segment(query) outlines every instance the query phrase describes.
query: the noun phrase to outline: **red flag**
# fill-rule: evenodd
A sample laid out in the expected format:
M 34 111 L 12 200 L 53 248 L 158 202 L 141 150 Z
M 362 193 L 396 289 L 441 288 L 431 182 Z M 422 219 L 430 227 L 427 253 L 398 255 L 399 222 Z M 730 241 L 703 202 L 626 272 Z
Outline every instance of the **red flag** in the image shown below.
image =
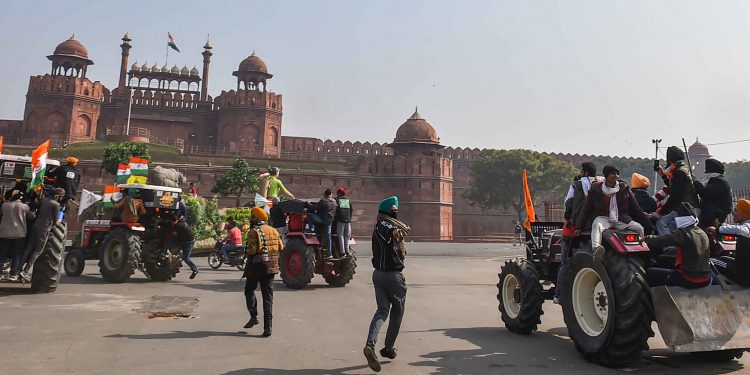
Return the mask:
M 3 136 L 0 136 L 0 154 L 2 154 L 3 150 L 4 140 Z
M 527 216 L 524 226 L 528 231 L 531 231 L 531 223 L 535 221 L 535 213 L 533 203 L 528 184 L 527 178 L 527 174 L 525 169 L 523 169 L 523 179 L 524 197 Z

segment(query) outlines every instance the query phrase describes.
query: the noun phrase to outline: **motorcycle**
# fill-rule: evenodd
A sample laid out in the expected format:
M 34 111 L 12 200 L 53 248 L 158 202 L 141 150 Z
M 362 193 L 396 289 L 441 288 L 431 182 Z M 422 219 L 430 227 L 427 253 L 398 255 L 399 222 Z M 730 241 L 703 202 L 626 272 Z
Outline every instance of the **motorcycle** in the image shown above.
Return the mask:
M 247 256 L 244 245 L 243 247 L 232 250 L 227 252 L 228 261 L 227 264 L 244 272 Z M 219 269 L 224 263 L 222 255 L 221 248 L 225 243 L 221 241 L 217 241 L 212 252 L 208 256 L 208 264 L 213 269 Z

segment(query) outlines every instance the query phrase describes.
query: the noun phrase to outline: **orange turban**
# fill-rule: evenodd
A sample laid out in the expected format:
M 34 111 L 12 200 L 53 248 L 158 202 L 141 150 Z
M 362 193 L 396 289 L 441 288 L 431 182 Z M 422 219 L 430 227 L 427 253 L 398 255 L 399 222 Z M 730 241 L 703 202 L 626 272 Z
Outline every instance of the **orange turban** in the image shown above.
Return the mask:
M 741 199 L 737 202 L 736 206 L 736 210 L 740 213 L 746 218 L 750 218 L 750 200 L 746 199 Z
M 631 187 L 636 189 L 639 188 L 649 188 L 650 186 L 650 180 L 646 177 L 642 175 L 637 173 L 633 173 L 631 177 Z
M 73 165 L 74 166 L 78 164 L 79 160 L 78 158 L 72 157 L 68 157 L 66 160 L 69 165 Z
M 251 217 L 255 217 L 257 219 L 261 221 L 268 221 L 268 215 L 264 209 L 260 207 L 255 207 L 251 209 Z

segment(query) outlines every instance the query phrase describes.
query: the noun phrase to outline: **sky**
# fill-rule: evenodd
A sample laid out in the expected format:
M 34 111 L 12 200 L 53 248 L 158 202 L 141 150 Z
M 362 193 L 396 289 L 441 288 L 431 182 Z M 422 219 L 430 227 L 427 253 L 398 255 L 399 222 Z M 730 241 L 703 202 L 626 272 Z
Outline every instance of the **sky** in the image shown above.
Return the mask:
M 269 66 L 269 89 L 284 96 L 283 134 L 355 141 L 391 142 L 397 129 L 414 111 L 414 106 L 436 129 L 444 146 L 480 148 L 524 148 L 540 151 L 653 158 L 655 151 L 651 139 L 663 139 L 662 146 L 690 144 L 698 137 L 705 145 L 750 139 L 750 2 L 742 1 L 637 0 L 411 1 L 165 1 L 143 2 L 101 1 L 54 1 L 3 0 L 0 15 L 0 119 L 22 119 L 29 76 L 47 73 L 52 68 L 46 56 L 73 33 L 87 48 L 95 64 L 88 69 L 88 77 L 112 89 L 117 85 L 120 60 L 120 38 L 128 31 L 132 37 L 131 62 L 164 64 L 168 31 L 173 34 L 182 53 L 170 53 L 169 65 L 202 66 L 202 48 L 209 34 L 213 48 L 209 93 L 212 97 L 236 87 L 236 78 L 230 74 L 254 50 Z M 750 159 L 750 141 L 708 146 L 713 155 L 723 161 Z

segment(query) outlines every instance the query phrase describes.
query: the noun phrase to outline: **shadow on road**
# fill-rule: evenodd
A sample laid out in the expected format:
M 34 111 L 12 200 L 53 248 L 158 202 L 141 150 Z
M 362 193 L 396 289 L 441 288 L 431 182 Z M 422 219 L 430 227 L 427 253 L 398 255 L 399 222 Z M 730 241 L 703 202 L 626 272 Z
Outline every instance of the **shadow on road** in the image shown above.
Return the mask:
M 191 288 L 214 292 L 233 292 L 235 293 L 244 291 L 245 279 L 240 280 L 236 279 L 212 280 L 208 283 L 195 282 L 199 279 L 195 280 L 190 280 L 180 281 L 180 285 Z M 295 292 L 303 292 L 306 290 L 310 290 L 334 288 L 327 285 L 316 285 L 311 284 L 300 290 L 287 288 L 280 279 L 276 278 L 273 284 L 274 293 Z
M 410 363 L 411 366 L 419 366 L 435 368 L 432 374 L 478 374 L 508 372 L 535 373 L 545 371 L 560 373 L 583 374 L 617 373 L 624 371 L 636 371 L 640 374 L 688 373 L 713 374 L 722 374 L 739 371 L 744 368 L 743 364 L 736 361 L 721 363 L 713 363 L 699 360 L 696 356 L 688 353 L 674 353 L 662 348 L 644 353 L 644 359 L 640 362 L 632 364 L 628 369 L 612 370 L 586 362 L 576 351 L 573 344 L 567 336 L 567 330 L 563 327 L 553 328 L 546 332 L 540 331 L 528 336 L 517 335 L 499 327 L 474 327 L 431 330 L 425 332 L 441 332 L 449 337 L 469 341 L 479 349 L 440 351 L 421 355 L 424 361 Z
M 77 277 L 69 277 L 62 273 L 60 280 L 60 284 L 88 285 L 93 284 L 118 284 L 116 283 L 111 283 L 107 281 L 99 274 L 81 275 Z M 124 282 L 126 283 L 135 284 L 140 284 L 156 282 L 151 280 L 143 278 L 131 278 Z
M 234 337 L 263 337 L 260 335 L 248 335 L 245 331 L 229 332 L 207 331 L 171 331 L 173 332 L 146 334 L 116 334 L 103 336 L 107 338 L 123 338 L 139 340 L 164 339 L 191 339 L 213 337 L 217 336 Z
M 353 366 L 334 369 L 311 369 L 289 370 L 266 368 L 251 368 L 231 371 L 229 372 L 223 373 L 223 375 L 236 375 L 259 374 L 272 374 L 295 375 L 338 375 L 371 374 L 373 373 L 366 364 L 359 366 Z M 366 371 L 352 372 L 358 370 L 364 370 Z

